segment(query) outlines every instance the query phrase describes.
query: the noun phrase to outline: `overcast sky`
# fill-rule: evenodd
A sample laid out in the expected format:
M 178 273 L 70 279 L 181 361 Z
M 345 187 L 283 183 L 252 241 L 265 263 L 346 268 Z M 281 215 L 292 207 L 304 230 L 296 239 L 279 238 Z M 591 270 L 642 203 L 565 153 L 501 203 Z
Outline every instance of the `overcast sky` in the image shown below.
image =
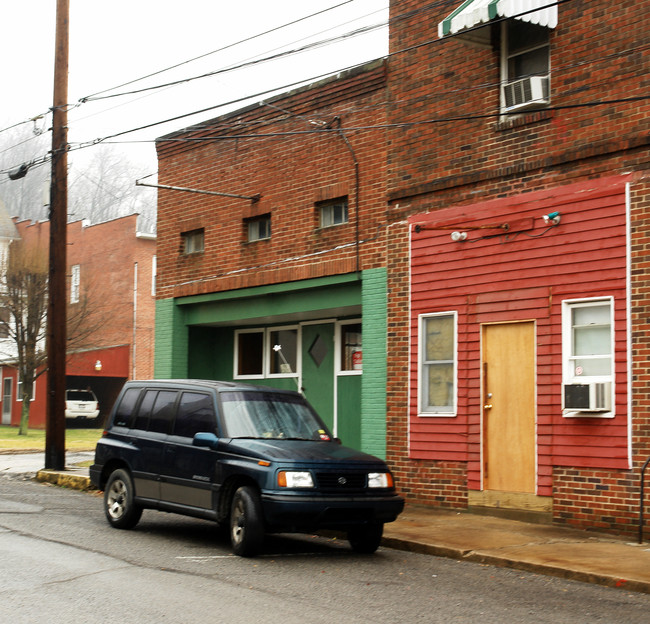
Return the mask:
M 69 103 L 78 104 L 82 98 L 101 92 L 108 95 L 214 72 L 252 59 L 295 49 L 365 27 L 387 22 L 388 0 L 247 0 L 232 1 L 220 0 L 70 0 Z M 69 112 L 69 141 L 73 147 L 134 128 L 318 76 L 387 54 L 387 31 L 386 27 L 286 58 L 153 91 L 80 104 Z M 3 96 L 0 111 L 0 130 L 47 112 L 52 102 L 56 0 L 1 0 L 0 5 L 0 75 Z M 222 108 L 114 139 L 121 141 L 151 141 L 156 137 L 223 113 Z M 129 148 L 134 157 L 155 164 L 155 149 L 152 143 Z M 228 48 L 141 82 L 118 87 L 133 80 L 223 48 Z M 322 11 L 319 15 L 236 46 L 232 44 Z M 51 124 L 50 117 L 36 124 Z

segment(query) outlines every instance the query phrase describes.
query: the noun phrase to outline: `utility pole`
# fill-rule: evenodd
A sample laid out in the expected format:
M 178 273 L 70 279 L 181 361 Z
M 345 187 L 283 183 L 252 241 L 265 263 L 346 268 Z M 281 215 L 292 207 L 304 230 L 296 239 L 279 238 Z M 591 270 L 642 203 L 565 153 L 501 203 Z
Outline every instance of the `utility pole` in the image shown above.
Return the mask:
M 66 259 L 67 231 L 67 120 L 69 28 L 69 0 L 57 0 L 52 139 L 52 166 L 50 196 L 49 285 L 47 328 L 47 362 L 48 368 L 45 458 L 45 469 L 61 470 L 65 468 L 65 423 L 66 327 Z

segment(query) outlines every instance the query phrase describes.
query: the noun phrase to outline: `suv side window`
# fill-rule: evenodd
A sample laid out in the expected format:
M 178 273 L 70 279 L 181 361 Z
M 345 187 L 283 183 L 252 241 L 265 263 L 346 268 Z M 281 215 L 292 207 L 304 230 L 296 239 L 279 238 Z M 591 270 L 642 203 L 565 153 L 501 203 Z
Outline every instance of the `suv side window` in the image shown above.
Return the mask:
M 129 388 L 124 394 L 116 411 L 113 422 L 114 426 L 130 427 L 133 420 L 134 412 L 137 401 L 140 394 L 140 388 Z
M 169 433 L 171 424 L 174 414 L 174 407 L 178 393 L 173 391 L 160 391 L 154 404 L 149 421 L 148 429 L 150 432 Z
M 135 420 L 131 427 L 135 429 L 146 430 L 153 404 L 158 393 L 156 390 L 147 390 L 144 394 L 143 400 L 140 404 Z
M 189 392 L 184 392 L 181 397 L 177 412 L 173 430 L 174 435 L 186 437 L 192 437 L 199 432 L 216 432 L 216 424 L 214 407 L 212 397 L 206 394 Z

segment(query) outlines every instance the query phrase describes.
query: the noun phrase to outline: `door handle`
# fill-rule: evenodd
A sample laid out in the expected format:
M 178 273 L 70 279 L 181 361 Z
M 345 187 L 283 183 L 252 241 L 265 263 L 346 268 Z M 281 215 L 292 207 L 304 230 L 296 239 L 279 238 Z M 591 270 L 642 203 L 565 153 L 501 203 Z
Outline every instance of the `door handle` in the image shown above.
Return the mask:
M 486 404 L 482 407 L 485 409 L 492 409 L 492 404 Z

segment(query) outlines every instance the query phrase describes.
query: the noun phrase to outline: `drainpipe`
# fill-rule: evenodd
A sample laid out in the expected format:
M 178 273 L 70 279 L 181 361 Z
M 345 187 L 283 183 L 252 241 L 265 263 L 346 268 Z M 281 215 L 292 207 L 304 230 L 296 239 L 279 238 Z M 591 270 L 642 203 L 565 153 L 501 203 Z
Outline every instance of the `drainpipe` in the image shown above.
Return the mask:
M 133 325 L 132 348 L 132 356 L 133 360 L 132 369 L 132 379 L 137 379 L 136 374 L 136 342 L 137 304 L 138 282 L 138 263 L 135 261 L 134 266 L 133 301 Z
M 359 273 L 360 269 L 359 229 L 359 204 L 360 184 L 359 163 L 353 148 L 352 147 L 340 124 L 340 117 L 336 116 L 332 122 L 337 122 L 338 126 L 337 130 L 351 155 L 355 172 L 355 234 L 356 256 L 356 272 Z

